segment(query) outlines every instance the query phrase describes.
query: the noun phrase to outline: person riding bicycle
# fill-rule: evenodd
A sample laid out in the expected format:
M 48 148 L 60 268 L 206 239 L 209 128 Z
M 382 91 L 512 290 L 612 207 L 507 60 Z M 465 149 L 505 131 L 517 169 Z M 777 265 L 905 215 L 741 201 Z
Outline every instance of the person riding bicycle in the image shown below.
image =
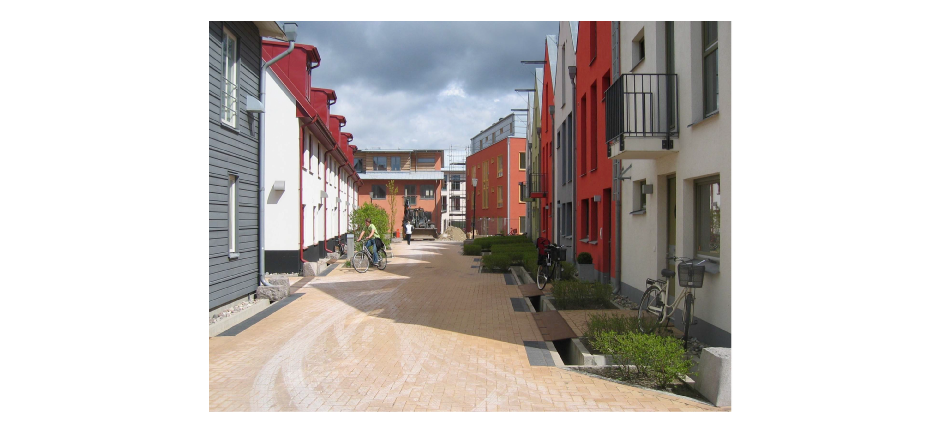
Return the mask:
M 362 231 L 356 241 L 360 241 L 366 233 L 366 229 L 370 231 L 365 243 L 365 247 L 369 248 L 372 258 L 373 263 L 377 266 L 379 265 L 378 257 L 376 253 L 375 239 L 377 230 L 375 226 L 372 223 L 370 218 L 366 218 L 365 223 L 369 226 Z

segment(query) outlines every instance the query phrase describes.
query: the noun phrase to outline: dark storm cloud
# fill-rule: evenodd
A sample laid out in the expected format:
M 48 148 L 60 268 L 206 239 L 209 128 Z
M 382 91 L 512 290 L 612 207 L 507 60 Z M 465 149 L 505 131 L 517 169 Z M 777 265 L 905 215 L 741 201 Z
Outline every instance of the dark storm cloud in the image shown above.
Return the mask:
M 544 57 L 544 36 L 557 33 L 558 22 L 300 22 L 298 42 L 316 45 L 323 59 L 321 67 L 314 72 L 314 78 L 329 87 L 331 83 L 356 83 L 388 91 L 401 91 L 423 93 L 436 93 L 452 82 L 460 82 L 468 95 L 491 95 L 527 85 L 526 79 L 532 67 L 520 64 L 520 60 L 538 60 Z

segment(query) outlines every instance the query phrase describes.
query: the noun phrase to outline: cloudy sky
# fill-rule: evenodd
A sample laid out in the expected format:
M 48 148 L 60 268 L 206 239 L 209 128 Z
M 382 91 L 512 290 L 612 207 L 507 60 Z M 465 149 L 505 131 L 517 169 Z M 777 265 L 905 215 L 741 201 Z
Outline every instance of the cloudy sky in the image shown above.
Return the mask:
M 353 143 L 361 148 L 446 149 L 452 146 L 467 147 L 472 137 L 516 108 L 526 108 L 527 96 L 513 89 L 533 87 L 535 65 L 520 64 L 521 60 L 543 60 L 545 35 L 558 33 L 558 22 L 298 22 L 297 42 L 316 46 L 322 58 L 321 66 L 312 72 L 312 86 L 334 89 L 339 99 L 330 112 L 347 116 L 347 126 L 343 129 L 355 135 Z

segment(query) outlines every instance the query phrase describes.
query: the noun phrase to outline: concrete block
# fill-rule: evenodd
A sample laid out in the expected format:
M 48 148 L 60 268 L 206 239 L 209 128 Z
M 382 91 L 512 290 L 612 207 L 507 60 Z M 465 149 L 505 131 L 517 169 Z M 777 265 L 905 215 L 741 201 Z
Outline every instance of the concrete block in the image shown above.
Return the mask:
M 731 406 L 731 348 L 710 347 L 702 350 L 697 370 L 698 374 L 695 378 L 694 386 L 700 393 L 717 406 Z
M 318 270 L 318 262 L 307 262 L 303 263 L 303 267 L 302 274 L 304 277 L 313 276 L 317 276 Z
M 271 284 L 277 286 L 285 286 L 290 287 L 290 282 L 289 277 L 283 276 L 284 277 L 278 276 L 273 277 L 269 276 L 270 277 L 266 277 L 266 281 Z
M 276 286 L 259 286 L 256 291 L 256 297 L 259 299 L 267 299 L 272 302 L 275 302 L 285 298 L 289 295 L 289 286 L 278 285 Z

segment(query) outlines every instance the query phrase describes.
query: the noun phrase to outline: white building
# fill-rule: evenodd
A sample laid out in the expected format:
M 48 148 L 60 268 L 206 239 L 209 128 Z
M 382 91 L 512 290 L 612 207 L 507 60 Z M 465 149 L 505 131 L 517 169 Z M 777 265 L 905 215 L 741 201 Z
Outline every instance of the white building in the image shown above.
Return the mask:
M 609 157 L 621 160 L 627 179 L 622 181 L 621 258 L 623 293 L 638 303 L 647 278 L 659 277 L 662 268 L 676 269 L 666 257 L 673 255 L 705 260 L 707 265 L 703 289 L 697 289 L 691 335 L 713 346 L 731 347 L 731 245 L 732 176 L 731 168 L 731 22 L 619 22 L 619 64 L 622 75 L 606 92 L 607 120 L 607 130 Z
M 467 149 L 453 146 L 445 151 L 443 171 L 444 177 L 441 194 L 442 200 L 442 230 L 448 226 L 454 226 L 466 230 L 466 223 L 467 219 L 466 212 L 467 208 L 466 191 L 466 163 Z

